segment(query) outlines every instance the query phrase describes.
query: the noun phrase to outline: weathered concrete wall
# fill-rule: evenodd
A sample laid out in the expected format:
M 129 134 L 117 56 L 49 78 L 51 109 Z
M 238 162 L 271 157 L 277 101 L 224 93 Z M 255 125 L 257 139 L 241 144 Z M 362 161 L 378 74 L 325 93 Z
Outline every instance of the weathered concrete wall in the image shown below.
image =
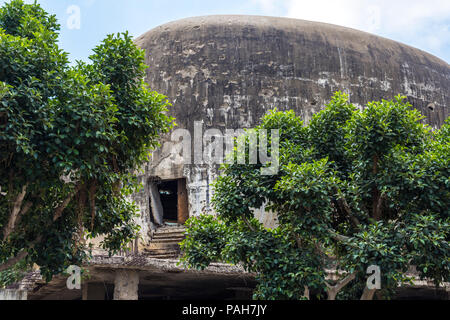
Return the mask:
M 349 93 L 351 102 L 361 107 L 367 102 L 383 98 L 389 99 L 398 94 L 406 95 L 413 106 L 421 111 L 433 127 L 439 127 L 447 117 L 450 103 L 450 66 L 445 62 L 422 51 L 397 42 L 348 28 L 293 19 L 251 16 L 208 16 L 179 20 L 153 29 L 136 39 L 136 43 L 146 51 L 146 62 L 150 67 L 147 71 L 147 80 L 151 88 L 168 96 L 173 105 L 169 112 L 175 117 L 179 128 L 187 128 L 193 134 L 194 121 L 202 121 L 205 128 L 232 129 L 253 127 L 268 110 L 276 107 L 281 110 L 292 109 L 307 121 L 328 102 L 334 91 L 340 90 Z M 175 144 L 165 136 L 162 148 L 153 154 L 152 161 L 142 170 L 141 179 L 147 187 L 135 197 L 142 210 L 142 223 L 144 234 L 150 222 L 147 179 L 153 175 L 163 179 L 186 178 L 189 197 L 190 216 L 212 212 L 210 202 L 212 195 L 210 184 L 218 175 L 217 166 L 201 165 L 183 165 L 181 154 L 170 152 L 181 149 L 181 144 Z M 270 224 L 271 219 L 267 214 L 258 213 L 261 219 Z
M 13 300 L 27 300 L 27 291 L 23 290 L 9 289 L 0 289 L 0 301 Z

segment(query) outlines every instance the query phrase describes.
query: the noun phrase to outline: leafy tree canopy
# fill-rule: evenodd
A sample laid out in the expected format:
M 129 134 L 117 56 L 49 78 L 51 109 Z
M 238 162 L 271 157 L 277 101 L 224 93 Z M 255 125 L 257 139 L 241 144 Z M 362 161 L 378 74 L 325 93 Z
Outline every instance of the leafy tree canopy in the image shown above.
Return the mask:
M 169 131 L 174 121 L 164 113 L 169 105 L 166 97 L 150 90 L 144 82 L 145 71 L 144 52 L 136 47 L 128 33 L 110 35 L 93 50 L 89 63 L 78 62 L 71 67 L 66 54 L 58 46 L 59 26 L 54 15 L 49 15 L 37 4 L 26 4 L 21 0 L 13 0 L 0 8 L 0 271 L 13 267 L 37 264 L 46 278 L 63 271 L 68 265 L 80 263 L 87 253 L 83 239 L 104 235 L 103 247 L 113 252 L 136 236 L 137 226 L 133 219 L 137 213 L 136 208 L 127 198 L 138 186 L 132 173 L 148 159 L 149 151 L 157 146 L 159 136 Z
M 450 160 L 449 119 L 440 130 L 434 132 L 420 121 L 424 118 L 405 101 L 405 97 L 398 96 L 392 101 L 385 100 L 368 103 L 363 110 L 356 109 L 345 94 L 337 92 L 325 109 L 315 115 L 307 126 L 291 111 L 281 112 L 274 110 L 264 116 L 257 130 L 280 129 L 280 169 L 277 175 L 265 176 L 260 174 L 261 165 L 246 165 L 230 164 L 223 166 L 223 173 L 214 183 L 215 193 L 213 201 L 218 217 L 202 216 L 188 220 L 187 238 L 182 244 L 184 263 L 188 266 L 203 269 L 215 260 L 243 265 L 247 271 L 255 273 L 259 283 L 253 296 L 257 299 L 354 298 L 371 299 L 376 291 L 366 288 L 367 267 L 375 264 L 381 268 L 381 288 L 378 297 L 390 297 L 398 285 L 411 280 L 407 275 L 411 267 L 415 267 L 420 278 L 432 279 L 436 285 L 450 280 L 449 212 L 450 204 Z M 266 228 L 254 218 L 254 212 L 263 206 L 277 215 L 278 226 L 272 229 Z M 334 281 L 329 277 L 334 274 Z

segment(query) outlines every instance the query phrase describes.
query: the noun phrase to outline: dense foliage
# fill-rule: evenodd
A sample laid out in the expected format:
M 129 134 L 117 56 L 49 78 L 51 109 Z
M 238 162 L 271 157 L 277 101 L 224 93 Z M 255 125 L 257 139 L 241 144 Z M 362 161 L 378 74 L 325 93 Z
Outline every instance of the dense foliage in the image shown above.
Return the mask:
M 381 290 L 376 293 L 378 298 L 389 298 L 398 285 L 411 280 L 407 272 L 415 268 L 418 277 L 432 279 L 436 285 L 450 280 L 450 157 L 449 120 L 435 133 L 420 121 L 424 118 L 399 96 L 392 101 L 371 102 L 362 110 L 355 108 L 344 94 L 337 92 L 325 109 L 315 115 L 307 126 L 291 111 L 281 112 L 274 110 L 264 116 L 257 130 L 280 129 L 280 169 L 277 175 L 260 175 L 261 165 L 246 165 L 230 164 L 223 166 L 223 173 L 215 183 L 214 204 L 218 217 L 206 216 L 189 219 L 186 239 L 182 244 L 184 262 L 187 266 L 203 269 L 215 260 L 244 265 L 246 270 L 256 274 L 258 285 L 254 295 L 255 299 L 303 299 L 307 298 L 350 299 L 372 299 L 376 291 L 366 288 L 367 266 L 376 265 L 381 268 Z M 276 214 L 278 226 L 272 229 L 266 228 L 254 218 L 254 211 L 264 206 Z M 332 273 L 337 273 L 338 279 L 330 280 Z
M 102 235 L 104 248 L 114 252 L 136 236 L 137 226 L 133 219 L 138 211 L 127 197 L 138 187 L 133 173 L 148 159 L 149 151 L 157 146 L 158 136 L 169 131 L 174 121 L 164 113 L 169 105 L 166 97 L 150 90 L 144 82 L 145 71 L 144 52 L 136 47 L 128 33 L 110 35 L 93 50 L 89 63 L 78 62 L 71 67 L 66 54 L 58 46 L 58 26 L 55 16 L 47 14 L 38 4 L 26 4 L 21 0 L 14 0 L 0 7 L 0 271 L 13 267 L 18 262 L 28 265 L 37 264 L 46 278 L 63 271 L 68 265 L 80 263 L 87 253 L 84 240 Z

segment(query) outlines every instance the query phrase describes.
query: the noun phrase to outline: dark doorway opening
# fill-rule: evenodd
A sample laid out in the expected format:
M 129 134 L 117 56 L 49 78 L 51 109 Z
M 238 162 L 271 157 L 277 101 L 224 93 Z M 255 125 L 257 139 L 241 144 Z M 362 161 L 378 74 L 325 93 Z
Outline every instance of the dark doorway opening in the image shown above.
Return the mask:
M 150 205 L 151 219 L 152 223 L 156 223 L 157 225 L 168 224 L 184 224 L 189 217 L 188 206 L 188 201 L 186 183 L 186 178 L 181 179 L 167 180 L 156 180 L 150 181 Z
M 158 189 L 163 209 L 163 221 L 170 223 L 178 223 L 178 183 L 176 179 L 171 181 L 163 181 L 158 185 Z

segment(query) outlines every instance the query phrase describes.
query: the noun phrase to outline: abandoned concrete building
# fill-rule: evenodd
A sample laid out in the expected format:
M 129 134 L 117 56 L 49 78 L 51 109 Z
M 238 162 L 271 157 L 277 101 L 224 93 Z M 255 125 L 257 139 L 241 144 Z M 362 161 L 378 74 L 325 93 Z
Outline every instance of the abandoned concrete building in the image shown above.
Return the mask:
M 348 94 L 352 103 L 361 108 L 368 101 L 392 98 L 399 93 L 407 96 L 411 104 L 425 115 L 429 124 L 438 128 L 449 115 L 450 97 L 450 66 L 445 62 L 425 52 L 394 41 L 352 29 L 326 24 L 293 19 L 255 16 L 206 16 L 185 19 L 165 24 L 149 31 L 136 39 L 136 44 L 146 50 L 147 81 L 152 89 L 167 96 L 172 104 L 170 111 L 179 128 L 186 129 L 193 138 L 196 122 L 201 122 L 204 130 L 212 128 L 222 130 L 254 127 L 268 110 L 276 107 L 280 110 L 292 109 L 306 121 L 328 102 L 333 92 L 340 90 Z M 199 298 L 220 299 L 250 298 L 254 283 L 253 277 L 236 266 L 216 264 L 201 272 L 178 267 L 179 243 L 183 237 L 183 224 L 189 217 L 207 213 L 214 214 L 210 201 L 212 194 L 211 183 L 219 174 L 217 165 L 208 163 L 186 163 L 180 141 L 173 141 L 169 135 L 162 138 L 161 148 L 153 153 L 152 159 L 138 175 L 144 187 L 134 198 L 141 211 L 140 221 L 141 231 L 140 239 L 131 246 L 131 251 L 110 258 L 99 250 L 92 261 L 86 265 L 90 272 L 90 278 L 83 281 L 82 290 L 67 290 L 65 277 L 56 277 L 49 285 L 42 281 L 37 272 L 29 274 L 16 288 L 27 291 L 28 299 L 193 299 Z M 415 286 L 399 293 L 399 297 L 416 297 L 447 298 L 448 292 L 431 288 L 426 282 L 417 281 Z M 269 228 L 277 220 L 262 208 L 254 214 Z

